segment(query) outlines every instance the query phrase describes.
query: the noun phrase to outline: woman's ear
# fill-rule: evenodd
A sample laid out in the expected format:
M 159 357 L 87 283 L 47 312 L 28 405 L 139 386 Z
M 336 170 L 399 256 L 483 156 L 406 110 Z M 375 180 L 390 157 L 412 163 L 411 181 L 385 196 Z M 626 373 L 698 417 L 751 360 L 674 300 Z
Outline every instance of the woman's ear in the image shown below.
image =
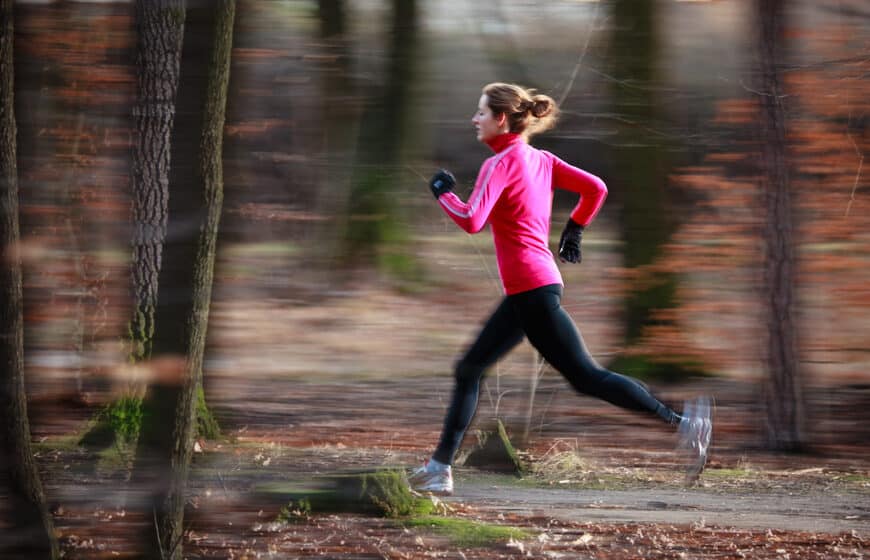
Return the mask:
M 507 120 L 507 114 L 505 113 L 500 113 L 497 120 L 498 126 L 500 128 L 501 128 L 506 124 Z

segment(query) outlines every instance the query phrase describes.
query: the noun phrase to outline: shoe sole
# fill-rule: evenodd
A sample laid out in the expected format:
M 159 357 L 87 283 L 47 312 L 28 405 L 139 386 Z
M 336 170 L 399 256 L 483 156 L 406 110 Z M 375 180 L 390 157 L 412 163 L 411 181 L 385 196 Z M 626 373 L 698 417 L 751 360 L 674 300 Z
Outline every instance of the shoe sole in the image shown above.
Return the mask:
M 413 488 L 411 489 L 419 493 L 441 497 L 452 496 L 453 494 L 453 490 L 431 490 L 415 489 Z
M 409 489 L 415 492 L 422 494 L 429 494 L 437 496 L 449 496 L 453 494 L 453 488 L 440 490 L 434 489 L 428 489 L 419 487 L 409 483 Z
M 425 483 L 426 481 L 425 476 L 419 476 L 415 477 L 412 475 L 408 477 L 408 485 L 411 490 L 423 494 L 430 494 L 436 496 L 451 496 L 453 492 L 452 486 L 450 489 L 438 490 L 425 488 Z

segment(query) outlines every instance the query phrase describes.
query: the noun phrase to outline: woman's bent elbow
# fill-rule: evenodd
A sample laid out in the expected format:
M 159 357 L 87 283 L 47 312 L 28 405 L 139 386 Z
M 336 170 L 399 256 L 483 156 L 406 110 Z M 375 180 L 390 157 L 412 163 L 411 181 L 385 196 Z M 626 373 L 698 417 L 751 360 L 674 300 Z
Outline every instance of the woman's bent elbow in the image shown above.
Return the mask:
M 464 231 L 469 234 L 473 234 L 477 233 L 481 231 L 485 225 L 485 222 L 479 224 L 476 220 L 466 219 L 461 220 L 455 220 L 456 224 Z
M 474 234 L 478 233 L 483 230 L 486 224 L 485 222 L 481 223 L 473 223 L 469 224 L 469 226 L 466 230 L 469 234 Z

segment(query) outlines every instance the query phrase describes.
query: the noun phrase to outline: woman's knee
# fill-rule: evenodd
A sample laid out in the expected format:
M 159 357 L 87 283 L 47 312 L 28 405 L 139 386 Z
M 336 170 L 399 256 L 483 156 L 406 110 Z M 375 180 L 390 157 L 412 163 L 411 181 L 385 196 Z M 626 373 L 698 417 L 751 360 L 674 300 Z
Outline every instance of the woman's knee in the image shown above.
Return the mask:
M 572 386 L 579 391 L 583 393 L 598 396 L 601 391 L 605 389 L 608 384 L 612 379 L 613 373 L 595 363 L 575 363 L 568 367 L 559 370 Z
M 455 365 L 454 372 L 455 380 L 461 384 L 478 382 L 482 377 L 485 370 L 485 366 L 466 361 L 467 360 L 461 360 Z

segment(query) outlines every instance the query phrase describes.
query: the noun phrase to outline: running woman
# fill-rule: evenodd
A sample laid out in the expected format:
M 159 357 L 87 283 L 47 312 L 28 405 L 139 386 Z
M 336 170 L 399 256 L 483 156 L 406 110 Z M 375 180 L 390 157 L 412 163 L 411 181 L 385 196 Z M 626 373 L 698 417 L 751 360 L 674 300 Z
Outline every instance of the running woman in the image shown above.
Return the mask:
M 695 481 L 705 465 L 712 429 L 709 398 L 702 397 L 686 404 L 681 415 L 658 400 L 639 381 L 603 368 L 591 357 L 575 324 L 561 305 L 562 278 L 548 245 L 554 187 L 577 193 L 580 198 L 561 235 L 558 251 L 561 262 L 581 263 L 581 241 L 584 228 L 595 218 L 608 192 L 603 180 L 527 143 L 530 137 L 553 127 L 559 109 L 552 98 L 513 84 L 493 83 L 484 87 L 472 121 L 479 141 L 488 145 L 495 154 L 484 161 L 467 203 L 452 192 L 456 182 L 452 174 L 440 169 L 430 181 L 430 188 L 442 208 L 457 225 L 468 233 L 477 233 L 489 224 L 493 236 L 499 273 L 505 296 L 455 367 L 455 385 L 439 442 L 430 460 L 410 474 L 409 480 L 413 489 L 438 494 L 453 493 L 452 463 L 477 408 L 480 383 L 487 369 L 527 337 L 534 348 L 580 393 L 596 397 L 628 410 L 655 415 L 679 432 L 679 446 L 691 454 L 686 480 Z

